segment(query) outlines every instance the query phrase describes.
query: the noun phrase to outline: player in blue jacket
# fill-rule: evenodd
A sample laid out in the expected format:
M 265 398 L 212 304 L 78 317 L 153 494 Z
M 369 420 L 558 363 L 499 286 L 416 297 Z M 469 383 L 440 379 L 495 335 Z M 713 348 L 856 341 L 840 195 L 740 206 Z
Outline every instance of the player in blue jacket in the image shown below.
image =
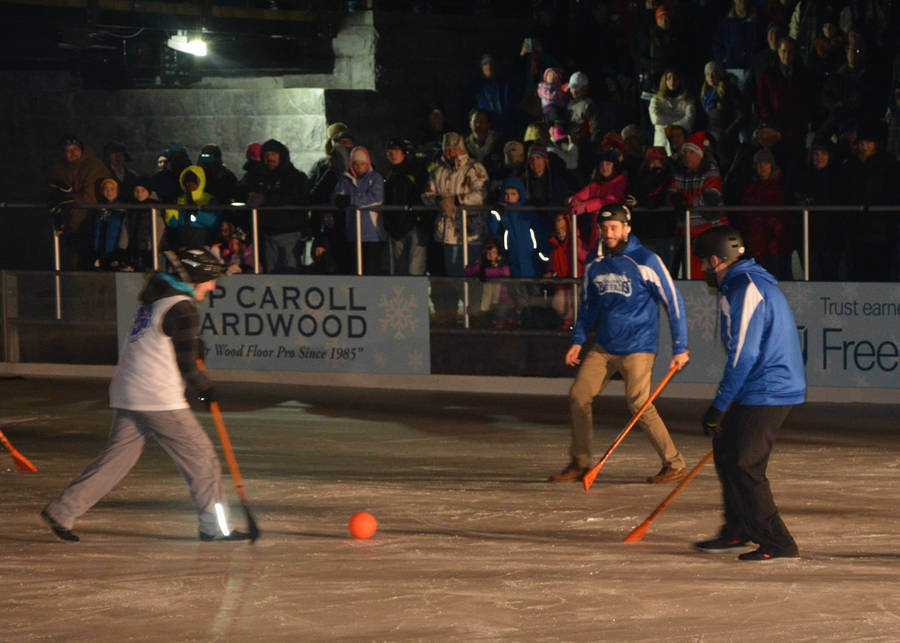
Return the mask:
M 666 310 L 671 328 L 673 358 L 670 367 L 682 368 L 688 361 L 687 330 L 683 300 L 668 271 L 657 255 L 642 246 L 637 238 L 630 234 L 631 213 L 625 205 L 612 204 L 603 208 L 598 216 L 601 240 L 596 259 L 586 266 L 577 322 L 572 345 L 565 356 L 566 365 L 580 367 L 569 394 L 571 425 L 570 463 L 560 473 L 550 477 L 553 482 L 581 480 L 590 467 L 593 426 L 592 403 L 616 371 L 623 377 L 628 410 L 634 415 L 650 396 L 652 370 L 657 350 L 659 330 L 659 304 Z M 646 480 L 652 483 L 672 482 L 685 477 L 685 463 L 655 407 L 651 404 L 637 423 L 646 434 L 662 461 L 661 471 Z M 580 354 L 589 332 L 596 326 L 596 340 L 581 360 Z
M 766 475 L 768 460 L 778 432 L 793 406 L 805 402 L 806 385 L 805 370 L 794 316 L 774 277 L 747 255 L 740 233 L 730 226 L 720 226 L 704 232 L 695 242 L 694 254 L 703 262 L 708 284 L 717 287 L 721 294 L 720 306 L 721 332 L 727 355 L 725 370 L 714 400 L 702 419 L 704 432 L 713 435 L 714 459 L 723 490 L 725 523 L 716 538 L 696 543 L 698 549 L 711 553 L 745 550 L 750 541 L 757 543 L 759 549 L 744 552 L 737 558 L 747 561 L 767 561 L 777 558 L 798 556 L 798 547 L 778 513 Z

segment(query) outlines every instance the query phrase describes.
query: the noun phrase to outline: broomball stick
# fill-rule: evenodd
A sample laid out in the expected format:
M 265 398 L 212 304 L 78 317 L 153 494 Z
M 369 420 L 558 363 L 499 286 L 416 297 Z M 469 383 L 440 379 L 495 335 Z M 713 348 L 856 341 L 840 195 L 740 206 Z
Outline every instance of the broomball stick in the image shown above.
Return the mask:
M 711 449 L 700 461 L 643 522 L 624 538 L 624 542 L 629 543 L 637 542 L 643 539 L 653 521 L 693 479 L 707 462 L 713 457 L 714 452 Z
M 13 459 L 15 465 L 18 470 L 24 472 L 37 472 L 37 468 L 11 444 L 1 430 L 0 433 L 0 442 L 10 453 Z
M 221 412 L 218 402 L 211 401 L 209 407 L 216 426 L 225 457 L 245 515 L 251 544 L 255 542 L 260 536 L 260 531 L 249 507 L 249 501 L 243 484 L 243 480 Z M 205 366 L 202 360 L 198 359 L 197 364 L 200 371 L 205 373 Z
M 673 365 L 661 382 L 656 387 L 646 401 L 640 408 L 626 426 L 620 433 L 597 464 L 585 474 L 582 481 L 586 492 L 593 483 L 599 472 L 612 453 L 620 444 L 665 387 L 677 371 L 678 367 Z

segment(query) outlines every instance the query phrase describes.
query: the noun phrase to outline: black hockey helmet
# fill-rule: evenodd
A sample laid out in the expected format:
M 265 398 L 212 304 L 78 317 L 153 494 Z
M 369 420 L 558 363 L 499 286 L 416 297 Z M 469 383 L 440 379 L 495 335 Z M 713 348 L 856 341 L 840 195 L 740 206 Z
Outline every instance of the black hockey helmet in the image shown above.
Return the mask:
M 197 249 L 183 249 L 179 251 L 177 255 L 188 281 L 194 284 L 201 283 L 218 278 L 225 272 L 225 267 L 220 260 L 207 249 L 203 248 Z
M 736 260 L 745 256 L 746 252 L 744 242 L 740 233 L 736 228 L 727 225 L 711 227 L 699 235 L 694 242 L 693 253 L 700 259 L 706 259 L 714 255 L 724 261 Z
M 631 219 L 631 213 L 629 208 L 623 204 L 610 204 L 599 211 L 598 223 L 609 220 L 614 220 L 619 221 L 627 225 L 630 225 Z

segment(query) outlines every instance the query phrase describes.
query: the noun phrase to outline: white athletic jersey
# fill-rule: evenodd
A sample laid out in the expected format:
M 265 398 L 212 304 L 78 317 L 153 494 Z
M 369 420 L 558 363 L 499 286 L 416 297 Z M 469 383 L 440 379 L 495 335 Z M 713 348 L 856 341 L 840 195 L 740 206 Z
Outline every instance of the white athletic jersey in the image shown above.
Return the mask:
M 186 295 L 175 295 L 156 300 L 152 304 L 141 306 L 138 310 L 128 337 L 122 349 L 116 371 L 109 388 L 110 407 L 138 411 L 162 411 L 190 408 L 184 393 L 185 384 L 177 364 L 173 340 L 163 332 L 162 324 L 165 314 L 178 302 L 192 299 Z

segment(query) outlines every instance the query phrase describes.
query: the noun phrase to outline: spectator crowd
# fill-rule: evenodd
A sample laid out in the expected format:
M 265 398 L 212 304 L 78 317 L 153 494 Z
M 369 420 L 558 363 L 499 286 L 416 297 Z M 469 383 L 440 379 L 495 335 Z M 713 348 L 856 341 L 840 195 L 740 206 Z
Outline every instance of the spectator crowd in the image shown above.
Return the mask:
M 238 174 L 224 165 L 219 144 L 204 145 L 195 158 L 177 140 L 158 155 L 156 168 L 135 169 L 123 144 L 107 142 L 99 158 L 76 135 L 63 136 L 51 183 L 67 269 L 145 270 L 152 264 L 152 208 L 159 203 L 156 242 L 162 248 L 210 245 L 234 272 L 251 272 L 256 243 L 264 272 L 282 274 L 356 274 L 358 241 L 363 274 L 423 275 L 478 278 L 484 289 L 472 308 L 478 313 L 492 311 L 497 328 L 512 322 L 512 301 L 529 294 L 529 279 L 574 279 L 597 248 L 597 212 L 611 204 L 628 204 L 634 211 L 632 230 L 676 276 L 685 277 L 683 239 L 727 222 L 741 230 L 750 255 L 780 280 L 797 278 L 802 249 L 800 215 L 777 206 L 805 206 L 811 210 L 809 262 L 814 280 L 897 281 L 900 277 L 900 215 L 872 207 L 900 205 L 900 70 L 898 11 L 891 2 L 820 0 L 642 1 L 597 0 L 587 3 L 540 3 L 518 51 L 488 53 L 472 59 L 473 79 L 463 101 L 470 109 L 464 126 L 437 102 L 423 109 L 420 134 L 374 142 L 360 124 L 333 123 L 328 126 L 321 159 L 309 168 L 297 168 L 282 141 L 244 142 L 246 161 Z M 572 288 L 560 284 L 547 291 L 562 327 L 572 324 Z M 260 208 L 259 239 L 250 239 L 249 208 Z M 496 278 L 525 278 L 519 285 L 491 285 Z M 458 292 L 448 285 L 447 308 L 454 310 Z M 691 277 L 702 278 L 700 264 L 691 266 Z M 248 210 L 217 208 L 242 203 Z M 847 206 L 817 213 L 820 206 Z

